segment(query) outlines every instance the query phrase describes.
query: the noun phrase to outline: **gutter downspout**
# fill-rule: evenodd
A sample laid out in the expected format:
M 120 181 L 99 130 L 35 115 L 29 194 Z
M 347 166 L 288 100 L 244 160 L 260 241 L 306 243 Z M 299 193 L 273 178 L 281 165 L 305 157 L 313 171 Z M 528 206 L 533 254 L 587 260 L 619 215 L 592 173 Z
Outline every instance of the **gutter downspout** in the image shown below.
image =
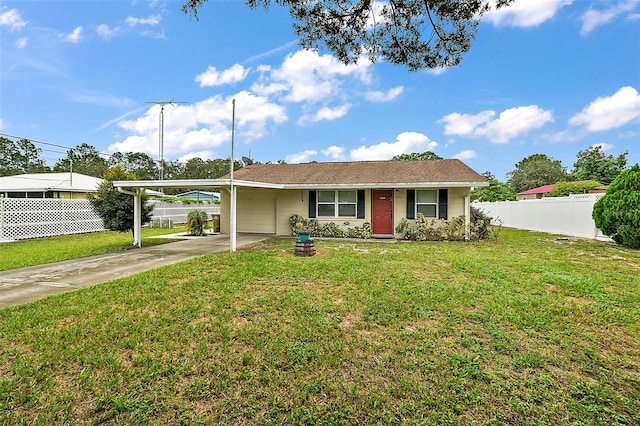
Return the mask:
M 128 191 L 120 187 L 117 187 L 118 192 L 134 196 L 134 213 L 133 236 L 134 240 L 132 245 L 141 249 L 141 192 L 139 188 L 134 192 Z

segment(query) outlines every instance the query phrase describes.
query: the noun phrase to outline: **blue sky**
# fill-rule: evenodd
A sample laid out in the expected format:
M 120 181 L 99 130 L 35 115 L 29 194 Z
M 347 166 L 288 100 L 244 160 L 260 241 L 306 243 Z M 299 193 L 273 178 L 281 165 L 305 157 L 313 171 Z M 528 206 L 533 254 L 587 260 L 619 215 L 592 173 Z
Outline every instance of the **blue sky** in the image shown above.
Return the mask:
M 445 158 L 459 158 L 478 172 L 491 171 L 500 181 L 523 158 L 536 152 L 549 155 L 571 170 L 578 152 L 596 144 L 614 156 L 628 150 L 629 164 L 640 163 L 640 0 L 587 1 L 583 0 L 518 0 L 512 7 L 484 16 L 472 48 L 458 67 L 430 71 L 410 72 L 404 67 L 361 60 L 357 66 L 344 66 L 326 52 L 303 51 L 298 47 L 287 11 L 275 5 L 269 11 L 249 9 L 242 1 L 210 1 L 199 10 L 199 21 L 181 12 L 182 1 L 1 1 L 0 6 L 0 133 L 72 147 L 88 142 L 102 152 L 145 152 L 157 160 L 159 107 L 148 102 L 174 99 L 183 103 L 164 107 L 164 158 L 170 161 L 229 157 L 231 148 L 231 104 L 236 99 L 235 157 L 248 156 L 263 162 L 283 159 L 289 162 L 390 159 L 393 155 L 430 150 Z M 39 144 L 50 166 L 66 154 L 62 150 Z

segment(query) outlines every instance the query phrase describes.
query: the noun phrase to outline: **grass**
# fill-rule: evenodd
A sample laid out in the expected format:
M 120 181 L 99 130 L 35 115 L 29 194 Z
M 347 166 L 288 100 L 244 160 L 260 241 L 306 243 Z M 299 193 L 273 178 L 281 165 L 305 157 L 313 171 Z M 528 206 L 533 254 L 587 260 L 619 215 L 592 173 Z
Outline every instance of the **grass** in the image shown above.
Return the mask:
M 557 241 L 553 235 L 503 229 L 499 242 L 469 243 L 357 243 L 349 241 L 316 241 L 318 254 L 310 258 L 294 257 L 292 239 L 273 239 L 232 254 L 219 253 L 0 311 L 0 424 L 278 424 L 343 425 L 383 424 L 470 425 L 628 425 L 640 423 L 640 252 L 601 242 L 582 240 Z
M 96 255 L 122 251 L 132 246 L 133 239 L 132 234 L 128 232 L 124 233 L 109 231 L 25 240 L 9 243 L 0 243 L 0 271 L 25 267 Z M 163 238 L 148 238 L 150 237 L 186 231 L 186 228 L 163 229 L 155 228 L 142 228 L 142 246 L 149 246 L 167 243 L 176 240 Z

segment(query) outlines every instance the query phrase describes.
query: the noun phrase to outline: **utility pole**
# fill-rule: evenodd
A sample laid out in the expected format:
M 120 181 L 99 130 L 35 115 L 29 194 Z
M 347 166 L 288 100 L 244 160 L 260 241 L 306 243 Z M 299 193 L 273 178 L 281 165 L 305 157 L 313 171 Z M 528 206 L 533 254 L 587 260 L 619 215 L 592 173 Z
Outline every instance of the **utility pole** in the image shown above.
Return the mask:
M 147 103 L 159 105 L 161 106 L 159 117 L 159 180 L 163 180 L 164 176 L 163 170 L 164 166 L 163 149 L 164 118 L 164 105 L 170 105 L 174 106 L 177 104 L 184 104 L 187 102 L 181 102 L 175 101 L 172 99 L 168 101 L 155 101 L 145 102 Z M 159 191 L 163 192 L 162 187 Z

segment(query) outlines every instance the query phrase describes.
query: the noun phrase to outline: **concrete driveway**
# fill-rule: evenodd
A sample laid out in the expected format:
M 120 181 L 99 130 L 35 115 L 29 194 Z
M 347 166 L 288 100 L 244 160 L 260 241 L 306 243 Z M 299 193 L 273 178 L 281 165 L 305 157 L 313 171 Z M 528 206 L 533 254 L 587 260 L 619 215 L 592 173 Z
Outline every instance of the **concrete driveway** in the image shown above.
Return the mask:
M 163 235 L 162 238 L 172 237 L 187 239 L 151 247 L 134 248 L 121 252 L 83 258 L 0 272 L 0 309 L 34 301 L 50 295 L 61 293 L 131 275 L 151 269 L 180 262 L 195 257 L 211 253 L 229 251 L 229 235 L 208 235 L 204 237 L 187 237 L 183 235 Z M 237 248 L 245 246 L 267 239 L 270 235 L 260 234 L 237 234 Z

